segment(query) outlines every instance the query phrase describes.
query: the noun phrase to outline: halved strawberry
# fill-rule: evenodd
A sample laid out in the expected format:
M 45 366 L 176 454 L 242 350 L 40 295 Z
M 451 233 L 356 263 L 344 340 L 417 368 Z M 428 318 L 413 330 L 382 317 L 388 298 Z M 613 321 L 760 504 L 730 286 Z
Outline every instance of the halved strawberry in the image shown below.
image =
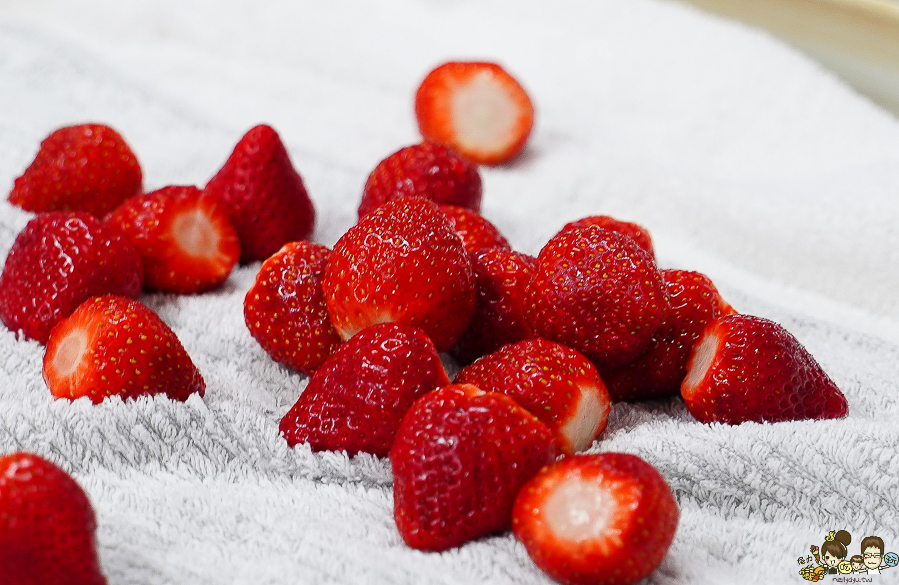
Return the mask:
M 440 211 L 448 217 L 462 240 L 466 251 L 470 254 L 485 248 L 498 248 L 511 249 L 510 244 L 494 225 L 475 211 L 454 205 L 438 205 Z
M 415 96 L 415 111 L 421 133 L 426 140 L 447 144 L 469 159 L 479 164 L 497 164 L 510 160 L 521 151 L 532 129 L 534 117 L 534 107 L 525 89 L 498 64 L 487 62 L 447 62 L 432 70 L 421 83 Z
M 173 293 L 188 294 L 201 292 L 221 285 L 232 271 L 240 256 L 240 246 L 236 232 L 220 203 L 193 186 L 168 186 L 150 193 L 135 196 L 124 202 L 106 218 L 106 222 L 119 228 L 137 248 L 143 261 L 145 286 L 149 289 Z
M 254 283 L 245 296 L 244 303 L 245 322 L 252 336 L 275 361 L 308 375 L 315 371 L 341 343 L 341 339 L 331 324 L 323 294 L 321 280 L 330 252 L 326 247 L 309 242 L 290 242 L 263 262 Z
M 563 345 L 540 339 L 533 339 L 507 345 L 462 369 L 453 381 L 457 384 L 472 384 L 485 391 L 498 392 L 509 396 L 547 425 L 553 431 L 560 452 L 570 454 L 587 449 L 606 428 L 611 407 L 609 394 L 595 367 L 580 353 Z
M 119 396 L 124 399 L 162 393 L 175 400 L 184 400 L 194 392 L 203 395 L 205 388 L 203 379 L 173 331 L 152 310 L 135 300 L 110 295 L 91 298 L 80 306 L 67 318 L 55 326 L 47 343 L 43 363 L 43 377 L 55 398 L 75 399 L 86 396 L 94 403 L 99 403 L 108 396 Z
M 777 323 L 751 315 L 729 314 L 708 323 L 691 351 L 687 374 L 681 386 L 681 393 L 690 412 L 698 421 L 737 424 L 747 421 L 766 422 L 811 419 L 842 418 L 848 414 L 848 404 L 844 395 L 797 339 Z
M 340 238 L 332 250 L 322 282 L 329 314 L 335 328 L 345 341 L 369 325 L 384 322 L 400 322 L 420 328 L 430 337 L 439 351 L 444 351 L 453 345 L 467 325 L 474 310 L 474 281 L 469 258 L 458 235 L 447 218 L 433 202 L 419 197 L 405 197 L 387 202 L 363 218 Z
M 654 571 L 664 558 L 675 534 L 679 517 L 678 506 L 669 487 L 658 471 L 639 457 L 620 453 L 602 453 L 595 455 L 577 455 L 565 458 L 545 467 L 521 489 L 514 504 L 512 526 L 515 537 L 524 545 L 535 564 L 558 582 L 575 585 L 629 585 L 639 581 Z
M 105 124 L 78 124 L 57 129 L 42 141 L 36 157 L 20 177 L 16 179 L 9 197 L 10 202 L 26 210 L 36 212 L 78 210 L 101 218 L 124 200 L 140 192 L 142 188 L 142 170 L 134 153 L 118 132 Z
M 420 398 L 406 414 L 397 433 L 390 453 L 394 482 L 394 516 L 398 530 L 408 546 L 423 550 L 442 551 L 491 533 L 509 528 L 513 501 L 521 486 L 542 467 L 554 459 L 555 451 L 551 433 L 546 426 L 506 395 L 481 391 L 472 385 L 450 385 L 429 393 Z
M 106 585 L 106 580 L 101 571 L 95 534 L 97 525 L 94 511 L 85 492 L 68 473 L 49 461 L 34 454 L 18 452 L 0 457 L 0 583 L 7 585 Z
M 403 148 L 382 160 L 370 174 L 364 187 L 362 199 L 358 211 L 358 217 L 361 218 L 382 204 L 397 198 L 411 196 L 426 198 L 440 204 L 452 204 L 479 212 L 482 193 L 482 181 L 476 165 L 445 145 L 431 142 L 424 142 Z
M 655 260 L 655 254 L 651 236 L 648 230 L 641 226 L 635 223 L 619 220 L 613 217 L 604 215 L 590 216 L 566 224 L 560 231 L 582 228 L 591 225 L 596 225 L 600 227 L 618 232 L 631 238 Z

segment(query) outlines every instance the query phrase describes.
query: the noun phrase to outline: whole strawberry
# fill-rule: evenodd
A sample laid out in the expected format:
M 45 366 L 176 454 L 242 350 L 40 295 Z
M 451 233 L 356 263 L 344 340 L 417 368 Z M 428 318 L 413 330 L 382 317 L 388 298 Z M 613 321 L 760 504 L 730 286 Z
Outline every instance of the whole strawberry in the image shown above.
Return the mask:
M 611 398 L 616 401 L 631 401 L 679 395 L 681 384 L 687 372 L 687 362 L 692 348 L 707 323 L 720 316 L 734 312 L 733 308 L 723 300 L 711 280 L 701 273 L 681 270 L 662 270 L 671 307 L 664 324 L 654 332 L 649 347 L 634 361 L 605 375 Z
M 547 425 L 553 431 L 560 453 L 570 454 L 588 449 L 606 428 L 611 405 L 608 392 L 595 367 L 580 352 L 547 340 L 533 339 L 510 344 L 462 369 L 453 382 L 457 384 L 471 384 L 485 391 L 504 393 L 509 396 Z
M 548 428 L 506 395 L 486 393 L 471 385 L 451 385 L 427 394 L 417 401 L 403 419 L 390 452 L 394 481 L 394 516 L 398 530 L 408 546 L 422 550 L 443 551 L 479 537 L 510 528 L 513 501 L 521 486 L 555 457 L 554 441 Z
M 222 285 L 236 264 L 240 255 L 240 245 L 237 234 L 219 202 L 192 186 L 168 186 L 153 192 L 132 197 L 118 207 L 106 218 L 106 222 L 115 226 L 124 233 L 140 253 L 144 268 L 144 284 L 148 289 L 181 294 L 197 293 Z
M 205 386 L 203 379 L 173 331 L 149 308 L 132 299 L 109 295 L 91 298 L 80 306 L 68 317 L 55 326 L 47 343 L 43 363 L 43 377 L 55 398 L 75 399 L 86 396 L 96 405 L 108 396 L 119 396 L 124 399 L 145 395 L 164 394 L 175 400 L 185 400 L 192 393 L 204 394 Z
M 477 211 L 481 208 L 482 182 L 476 165 L 468 161 L 446 146 L 435 143 L 424 142 L 402 148 L 381 161 L 369 176 L 365 185 L 358 213 L 360 219 L 382 204 L 397 198 L 411 196 L 426 198 L 440 204 L 451 204 Z
M 619 220 L 610 216 L 602 215 L 597 216 L 589 216 L 573 222 L 566 224 L 561 231 L 573 229 L 579 229 L 591 225 L 596 225 L 600 227 L 618 232 L 633 239 L 637 245 L 644 249 L 655 260 L 655 254 L 651 236 L 648 230 L 635 223 Z
M 44 139 L 34 160 L 14 184 L 8 201 L 26 210 L 36 212 L 60 210 L 80 210 L 101 218 L 123 201 L 142 190 L 142 171 L 135 155 L 118 132 L 104 124 L 81 124 L 57 129 Z
M 0 279 L 0 318 L 10 331 L 22 331 L 27 338 L 45 343 L 53 326 L 72 312 L 84 301 L 93 296 L 108 294 L 136 297 L 140 294 L 143 281 L 143 270 L 139 253 L 123 234 L 86 212 L 60 211 L 41 214 L 31 220 L 17 236 L 7 257 Z
M 495 351 L 507 344 L 532 338 L 534 334 L 525 317 L 525 293 L 536 258 L 501 248 L 488 248 L 469 254 L 475 278 L 475 310 L 468 326 L 450 352 L 460 363 L 467 364 L 482 356 Z
M 512 527 L 515 537 L 524 545 L 535 564 L 558 582 L 573 585 L 628 585 L 638 582 L 654 571 L 664 558 L 675 534 L 679 517 L 678 506 L 669 487 L 660 473 L 639 457 L 620 453 L 602 453 L 594 455 L 577 455 L 565 458 L 545 467 L 522 488 L 514 504 Z
M 382 323 L 367 328 L 345 343 L 317 370 L 294 406 L 281 420 L 280 429 L 290 446 L 307 442 L 314 451 L 329 450 L 346 451 L 349 456 L 364 452 L 383 457 L 387 456 L 401 420 L 414 401 L 424 394 L 450 383 L 433 344 L 423 332 L 410 326 L 392 323 Z
M 342 342 L 331 324 L 322 290 L 321 281 L 330 251 L 326 247 L 309 242 L 289 242 L 283 248 L 263 262 L 253 285 L 246 294 L 244 301 L 245 322 L 252 336 L 275 361 L 306 374 L 313 373 Z
M 206 194 L 220 201 L 237 232 L 241 248 L 241 262 L 247 263 L 267 258 L 288 242 L 309 239 L 314 229 L 315 212 L 302 180 L 292 164 L 285 147 L 276 131 L 268 125 L 257 125 L 244 135 L 224 165 L 205 187 Z
M 648 347 L 653 333 L 664 321 L 669 309 L 665 285 L 652 257 L 629 237 L 591 224 L 583 228 L 564 230 L 550 239 L 540 252 L 527 293 L 526 316 L 535 333 L 539 336 L 573 347 L 588 357 L 604 372 L 632 361 Z
M 766 422 L 811 419 L 842 418 L 849 412 L 846 398 L 817 362 L 799 342 L 781 326 L 769 320 L 747 315 L 729 314 L 708 323 L 693 348 L 689 359 L 687 375 L 681 386 L 681 393 L 690 412 L 698 421 L 737 424 L 747 421 Z
M 432 201 L 416 197 L 404 197 L 386 203 L 362 219 L 345 233 L 334 246 L 326 268 L 322 283 L 329 314 L 336 331 L 345 341 L 369 325 L 384 322 L 399 322 L 420 328 L 432 339 L 438 351 L 445 351 L 453 345 L 468 324 L 474 309 L 474 280 L 469 259 L 461 240 L 448 219 Z
M 101 571 L 96 546 L 96 521 L 93 509 L 84 491 L 67 473 L 52 463 L 36 455 L 18 452 L 0 457 L 0 581 L 5 585 L 55 585 L 59 584 L 106 585 L 106 580 Z
M 467 252 L 472 253 L 485 248 L 497 248 L 512 249 L 506 239 L 495 226 L 475 211 L 454 205 L 438 205 L 440 211 L 449 218 L 460 237 Z

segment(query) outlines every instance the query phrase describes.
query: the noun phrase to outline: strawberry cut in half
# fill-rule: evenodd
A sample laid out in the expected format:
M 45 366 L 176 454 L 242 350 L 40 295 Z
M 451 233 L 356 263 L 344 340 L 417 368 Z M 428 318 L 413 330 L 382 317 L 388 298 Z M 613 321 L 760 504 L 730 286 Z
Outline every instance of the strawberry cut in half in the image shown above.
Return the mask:
M 186 400 L 191 393 L 204 394 L 205 385 L 202 377 L 173 331 L 152 310 L 135 300 L 109 295 L 90 298 L 54 328 L 47 343 L 43 363 L 43 377 L 55 398 L 75 399 L 86 396 L 95 404 L 102 402 L 107 396 L 119 396 L 123 399 L 162 393 L 175 400 Z
M 220 286 L 228 277 L 240 257 L 240 246 L 236 231 L 218 201 L 208 196 L 194 186 L 168 186 L 153 192 L 132 197 L 123 203 L 106 218 L 106 222 L 119 228 L 136 247 L 142 258 L 144 269 L 144 286 L 148 289 L 171 293 L 186 294 L 198 293 Z
M 415 111 L 420 131 L 425 140 L 447 144 L 474 163 L 493 165 L 511 160 L 522 150 L 532 129 L 534 118 L 534 108 L 530 98 L 520 83 L 498 64 L 489 62 L 447 62 L 432 70 L 420 84 L 415 97 Z
M 781 326 L 769 320 L 749 315 L 729 314 L 708 323 L 691 351 L 687 374 L 681 386 L 681 393 L 691 414 L 699 421 L 738 424 L 746 421 L 773 422 L 796 420 L 842 418 L 849 412 L 846 398 L 817 362 L 799 341 Z
M 101 571 L 95 534 L 97 525 L 94 511 L 85 492 L 65 471 L 49 461 L 34 454 L 18 452 L 0 457 L 0 581 L 5 585 L 54 585 L 59 584 L 106 585 L 107 581 Z
M 676 532 L 680 512 L 670 488 L 657 470 L 639 457 L 620 453 L 603 453 L 594 455 L 573 455 L 547 466 L 521 488 L 514 505 L 512 524 L 513 533 L 538 567 L 558 582 L 575 585 L 628 585 L 638 582 L 654 571 L 665 557 Z

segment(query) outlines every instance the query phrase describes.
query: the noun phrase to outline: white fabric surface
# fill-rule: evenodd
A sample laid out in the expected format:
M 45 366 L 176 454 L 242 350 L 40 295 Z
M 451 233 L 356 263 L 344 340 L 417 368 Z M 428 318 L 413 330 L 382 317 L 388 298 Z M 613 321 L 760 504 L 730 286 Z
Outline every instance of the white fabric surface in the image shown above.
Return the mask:
M 414 89 L 430 68 L 450 58 L 481 58 L 503 62 L 529 90 L 537 106 L 536 128 L 524 156 L 509 166 L 484 169 L 484 214 L 501 228 L 516 249 L 533 254 L 566 221 L 602 212 L 643 224 L 653 233 L 661 265 L 707 272 L 736 309 L 780 321 L 808 347 L 849 398 L 847 420 L 731 426 L 697 424 L 678 401 L 615 406 L 608 431 L 592 450 L 634 452 L 658 467 L 676 494 L 682 513 L 676 541 L 650 583 L 798 582 L 798 560 L 830 530 L 847 529 L 856 540 L 877 533 L 891 551 L 899 548 L 899 235 L 899 122 L 793 51 L 764 35 L 669 2 L 635 0 L 559 3 L 389 0 L 376 5 L 354 0 L 320 3 L 188 0 L 122 4 L 111 0 L 7 0 L 0 9 L 0 184 L 9 188 L 34 155 L 41 139 L 59 125 L 100 120 L 120 129 L 143 163 L 146 188 L 205 181 L 218 169 L 245 130 L 262 121 L 280 131 L 317 207 L 316 241 L 330 246 L 353 222 L 364 179 L 380 158 L 418 139 L 412 108 Z M 287 448 L 277 425 L 305 385 L 305 378 L 275 365 L 251 338 L 242 320 L 242 301 L 259 264 L 237 269 L 221 291 L 194 297 L 145 295 L 141 298 L 175 330 L 207 381 L 207 396 L 178 404 L 163 398 L 93 404 L 52 400 L 40 376 L 43 347 L 0 331 L 0 453 L 23 449 L 44 455 L 68 469 L 88 491 L 98 515 L 101 560 L 111 585 L 346 583 L 549 583 L 509 534 L 487 538 L 443 554 L 425 554 L 405 548 L 393 524 L 389 461 Z M 0 202 L 0 255 L 32 216 Z M 899 569 L 881 574 L 879 582 L 899 581 Z

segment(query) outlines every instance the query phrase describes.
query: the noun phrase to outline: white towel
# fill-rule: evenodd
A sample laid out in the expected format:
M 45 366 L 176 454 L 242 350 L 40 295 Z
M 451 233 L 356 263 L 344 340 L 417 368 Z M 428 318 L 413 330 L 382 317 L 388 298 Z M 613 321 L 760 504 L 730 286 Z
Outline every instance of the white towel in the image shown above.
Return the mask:
M 375 6 L 356 0 L 329 3 L 175 0 L 146 3 L 48 0 L 5 7 L 0 24 L 0 184 L 9 187 L 32 158 L 41 139 L 58 126 L 85 121 L 103 121 L 119 129 L 140 157 L 148 190 L 168 184 L 205 184 L 251 125 L 267 121 L 281 133 L 317 207 L 316 241 L 331 246 L 353 222 L 366 175 L 382 157 L 419 139 L 412 110 L 413 91 L 429 69 L 445 60 L 474 58 L 500 61 L 528 88 L 538 108 L 535 132 L 523 157 L 509 166 L 484 169 L 484 215 L 500 227 L 516 249 L 533 254 L 565 221 L 603 212 L 643 224 L 653 234 L 661 266 L 705 271 L 738 310 L 779 321 L 802 341 L 846 394 L 851 410 L 846 420 L 729 426 L 698 424 L 677 400 L 614 407 L 608 431 L 592 450 L 634 452 L 657 467 L 674 490 L 682 512 L 678 534 L 651 583 L 801 582 L 799 561 L 833 529 L 851 532 L 850 556 L 865 535 L 881 535 L 890 551 L 899 551 L 899 151 L 899 123 L 807 59 L 767 36 L 675 3 L 641 0 L 560 3 L 387 0 Z M 346 583 L 550 583 L 509 534 L 486 538 L 442 554 L 420 553 L 404 546 L 393 524 L 390 465 L 385 459 L 288 448 L 277 425 L 307 383 L 304 377 L 273 364 L 243 325 L 242 302 L 259 264 L 238 268 L 221 290 L 198 296 L 142 295 L 175 331 L 207 381 L 207 396 L 178 403 L 162 398 L 102 403 L 53 401 L 40 376 L 43 347 L 0 330 L 0 452 L 33 451 L 61 464 L 85 487 L 98 513 L 101 563 L 111 585 Z M 0 205 L 0 258 L 31 216 L 3 201 Z M 899 567 L 874 580 L 899 581 Z

